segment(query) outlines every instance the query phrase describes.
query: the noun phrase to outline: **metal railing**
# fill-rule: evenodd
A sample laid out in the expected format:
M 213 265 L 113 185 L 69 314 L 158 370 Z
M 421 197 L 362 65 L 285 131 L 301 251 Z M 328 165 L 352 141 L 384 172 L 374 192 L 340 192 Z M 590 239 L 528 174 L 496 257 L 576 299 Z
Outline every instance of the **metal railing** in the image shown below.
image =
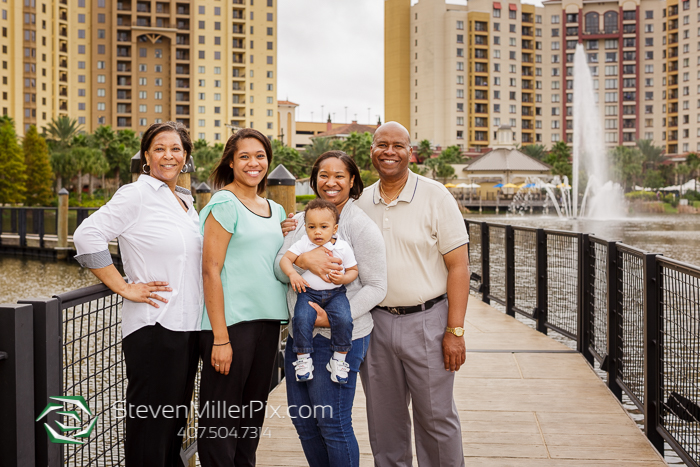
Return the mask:
M 0 207 L 0 235 L 4 233 L 19 235 L 19 245 L 22 249 L 27 247 L 27 235 L 33 235 L 38 236 L 40 243 L 40 248 L 44 248 L 44 239 L 46 235 L 57 235 L 58 208 L 54 207 Z M 80 224 L 93 212 L 100 208 L 70 207 L 68 214 L 68 235 L 72 235 Z M 3 243 L 0 238 L 0 245 Z
M 621 243 L 582 233 L 522 227 L 465 220 L 470 237 L 469 251 L 471 268 L 470 287 L 485 302 L 500 305 L 509 316 L 521 315 L 534 320 L 534 326 L 541 332 L 555 331 L 561 335 L 593 365 L 597 362 L 607 377 L 607 385 L 619 400 L 625 394 L 644 415 L 644 433 L 662 456 L 666 442 L 687 465 L 697 466 L 700 461 L 700 301 L 700 268 L 637 249 Z
M 101 284 L 57 295 L 49 299 L 21 300 L 18 305 L 0 306 L 0 341 L 3 345 L 0 360 L 10 359 L 11 363 L 0 362 L 0 377 L 4 379 L 6 369 L 8 377 L 0 387 L 0 413 L 15 412 L 15 407 L 26 406 L 28 416 L 10 420 L 0 427 L 0 449 L 10 445 L 14 448 L 5 457 L 9 465 L 84 466 L 90 465 L 115 466 L 124 465 L 125 401 L 127 384 L 126 369 L 122 348 L 121 307 L 123 299 Z M 40 423 L 33 421 L 44 409 L 52 396 L 82 396 L 92 412 L 90 420 L 96 420 L 88 441 L 82 444 L 58 444 L 50 441 L 43 425 L 45 421 L 51 426 L 62 419 L 53 413 Z M 193 457 L 197 449 L 197 411 L 191 410 L 189 416 L 181 453 L 182 460 L 194 466 Z M 281 326 L 282 340 L 278 350 L 277 369 L 271 383 L 271 389 L 278 385 L 283 376 L 282 342 L 287 337 L 287 326 Z M 198 408 L 200 371 L 197 372 L 192 406 Z M 13 368 L 20 356 L 23 360 L 20 371 Z

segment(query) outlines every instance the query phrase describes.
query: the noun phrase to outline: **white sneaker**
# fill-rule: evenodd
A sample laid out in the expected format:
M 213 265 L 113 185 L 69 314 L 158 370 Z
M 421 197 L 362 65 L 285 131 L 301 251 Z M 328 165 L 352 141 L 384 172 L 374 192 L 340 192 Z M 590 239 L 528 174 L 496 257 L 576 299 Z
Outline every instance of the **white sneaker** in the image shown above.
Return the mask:
M 295 369 L 295 376 L 297 382 L 301 382 L 308 381 L 313 379 L 313 370 L 314 370 L 312 358 L 308 357 L 306 358 L 300 358 L 293 362 L 293 365 Z
M 348 381 L 348 374 L 350 370 L 349 364 L 345 361 L 341 361 L 331 358 L 326 367 L 331 374 L 330 376 L 332 381 L 341 384 L 346 384 Z

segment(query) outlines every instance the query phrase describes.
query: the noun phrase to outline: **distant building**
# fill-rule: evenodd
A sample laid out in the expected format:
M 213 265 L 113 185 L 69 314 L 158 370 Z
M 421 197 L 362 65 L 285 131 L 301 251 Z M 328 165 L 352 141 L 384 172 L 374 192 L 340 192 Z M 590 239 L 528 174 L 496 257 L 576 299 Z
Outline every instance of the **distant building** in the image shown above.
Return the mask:
M 397 120 L 407 126 L 414 141 L 427 140 L 444 147 L 457 144 L 467 150 L 491 147 L 496 137 L 496 129 L 505 124 L 515 128 L 516 142 L 524 145 L 541 144 L 550 147 L 558 141 L 573 143 L 573 59 L 576 46 L 582 43 L 592 73 L 606 146 L 634 145 L 637 139 L 650 139 L 672 154 L 700 151 L 700 116 L 698 98 L 700 49 L 694 41 L 700 24 L 700 4 L 688 1 L 666 0 L 546 0 L 541 7 L 514 1 L 471 0 L 465 5 L 448 4 L 441 0 L 395 0 L 385 0 L 385 113 L 387 120 Z
M 2 81 L 0 85 L 0 110 L 15 120 L 20 135 L 31 123 L 41 127 L 62 114 L 76 119 L 88 133 L 100 125 L 110 125 L 116 130 L 128 128 L 142 133 L 153 122 L 176 120 L 188 126 L 193 137 L 215 142 L 227 140 L 231 128 L 254 127 L 273 139 L 278 133 L 275 116 L 277 65 L 277 2 L 273 0 L 253 2 L 234 0 L 228 3 L 163 0 L 47 0 L 42 2 L 17 0 L 2 3 L 0 46 L 2 50 Z
M 295 114 L 295 109 L 300 105 L 289 101 L 278 101 L 278 123 L 281 130 L 280 134 L 284 133 L 285 136 L 284 141 L 285 145 L 298 149 L 302 149 L 307 145 L 312 144 L 312 139 L 318 137 L 328 137 L 334 139 L 345 139 L 352 132 L 356 132 L 360 133 L 369 132 L 373 134 L 378 125 L 370 125 L 360 124 L 354 120 L 350 124 L 332 122 L 329 115 L 327 122 L 318 122 L 296 121 Z
M 479 184 L 478 194 L 485 199 L 495 199 L 498 188 L 494 185 L 521 185 L 536 178 L 547 181 L 552 179 L 550 166 L 517 150 L 512 142 L 513 138 L 513 130 L 506 125 L 497 130 L 497 142 L 491 151 L 471 161 L 462 171 L 461 178 L 466 178 L 470 182 Z M 513 194 L 518 189 L 501 187 L 500 192 L 507 194 Z

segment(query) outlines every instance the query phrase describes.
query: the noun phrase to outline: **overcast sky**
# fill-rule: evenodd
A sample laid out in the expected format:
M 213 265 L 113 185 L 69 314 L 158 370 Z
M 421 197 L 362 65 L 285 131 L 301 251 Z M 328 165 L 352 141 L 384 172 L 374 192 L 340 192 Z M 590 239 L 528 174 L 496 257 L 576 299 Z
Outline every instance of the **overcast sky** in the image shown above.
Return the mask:
M 345 123 L 355 119 L 362 123 L 376 123 L 378 115 L 384 122 L 384 0 L 278 0 L 278 99 L 291 101 L 299 104 L 296 117 L 298 121 L 325 121 L 329 113 L 334 121 Z M 465 4 L 466 0 L 452 0 L 447 2 Z M 525 3 L 539 3 L 539 0 L 525 0 Z
M 368 108 L 370 108 L 370 122 L 376 123 L 378 114 L 384 122 L 384 77 L 383 54 L 384 0 L 278 0 L 278 99 L 298 103 L 297 120 L 310 121 L 313 113 L 313 121 L 325 121 L 329 113 L 334 121 L 345 123 L 346 107 L 348 122 L 356 118 L 361 123 L 368 123 Z

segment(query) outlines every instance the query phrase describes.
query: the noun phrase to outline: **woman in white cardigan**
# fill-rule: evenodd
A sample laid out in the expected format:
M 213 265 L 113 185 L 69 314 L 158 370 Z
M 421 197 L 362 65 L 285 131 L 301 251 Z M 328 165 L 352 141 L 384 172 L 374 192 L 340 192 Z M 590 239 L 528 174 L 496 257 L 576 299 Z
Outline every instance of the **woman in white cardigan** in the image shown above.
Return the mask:
M 82 223 L 74 235 L 78 263 L 89 269 L 111 290 L 123 297 L 122 316 L 123 349 L 127 375 L 125 453 L 127 466 L 170 466 L 181 465 L 179 453 L 191 399 L 198 361 L 198 331 L 200 327 L 203 300 L 201 266 L 202 244 L 198 215 L 189 191 L 176 185 L 177 178 L 191 154 L 192 144 L 186 128 L 181 123 L 168 122 L 152 125 L 144 134 L 141 143 L 142 174 L 136 182 L 121 187 L 110 201 Z M 108 241 L 118 238 L 127 283 L 114 266 L 108 248 Z

